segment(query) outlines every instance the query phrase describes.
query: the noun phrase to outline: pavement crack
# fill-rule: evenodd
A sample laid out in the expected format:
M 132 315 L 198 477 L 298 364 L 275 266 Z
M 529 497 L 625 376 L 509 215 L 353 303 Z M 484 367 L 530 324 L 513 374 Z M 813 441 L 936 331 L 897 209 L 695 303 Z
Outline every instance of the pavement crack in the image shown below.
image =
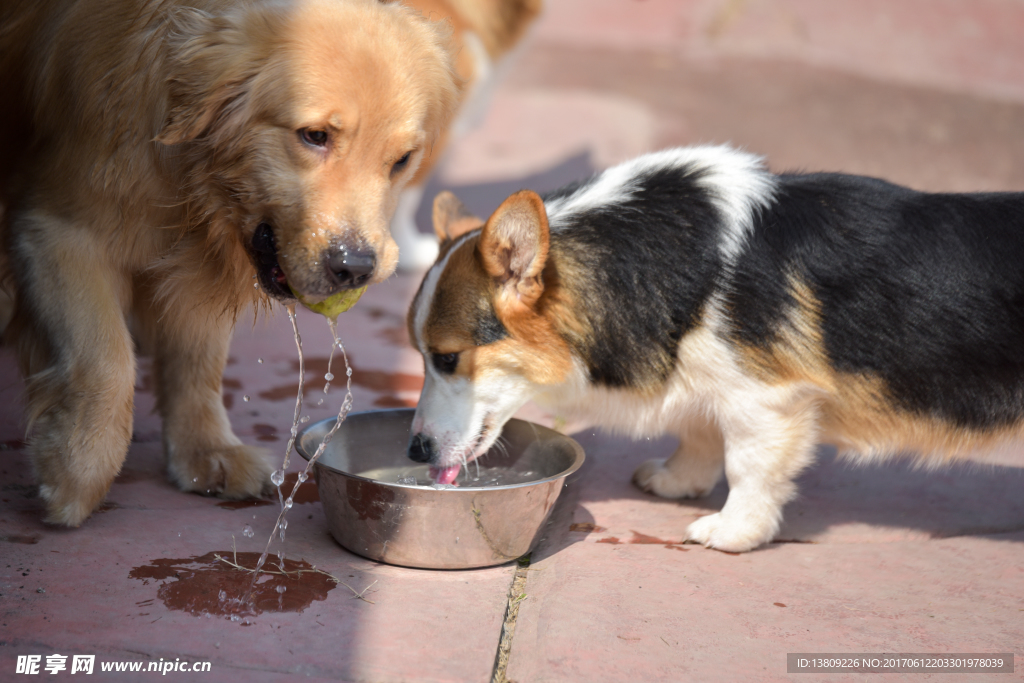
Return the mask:
M 525 591 L 530 562 L 530 555 L 528 554 L 519 559 L 508 593 L 508 597 L 491 679 L 491 683 L 507 683 L 506 673 L 514 635 L 520 605 L 528 597 Z

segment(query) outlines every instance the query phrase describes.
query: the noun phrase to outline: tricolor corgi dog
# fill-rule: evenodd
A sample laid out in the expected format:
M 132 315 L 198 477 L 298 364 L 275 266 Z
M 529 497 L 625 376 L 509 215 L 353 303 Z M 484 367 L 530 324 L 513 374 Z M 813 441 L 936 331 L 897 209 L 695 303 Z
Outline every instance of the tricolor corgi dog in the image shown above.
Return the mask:
M 431 465 L 439 482 L 451 482 L 465 463 L 488 451 L 512 414 L 530 398 L 563 416 L 581 415 L 612 431 L 640 437 L 674 433 L 682 442 L 671 458 L 643 463 L 633 475 L 638 487 L 667 499 L 705 496 L 725 473 L 730 489 L 723 510 L 692 522 L 686 539 L 726 551 L 747 551 L 771 540 L 779 529 L 784 504 L 795 496 L 794 477 L 813 460 L 817 444 L 825 442 L 867 460 L 912 451 L 934 463 L 982 449 L 1020 434 L 1024 415 L 1024 193 L 926 194 L 871 178 L 834 174 L 773 174 L 754 156 L 726 147 L 675 148 L 641 157 L 543 197 L 526 190 L 510 196 L 486 222 L 471 216 L 450 193 L 437 197 L 433 215 L 442 250 L 412 303 L 407 322 L 415 345 L 425 358 L 425 383 L 412 426 L 408 457 Z

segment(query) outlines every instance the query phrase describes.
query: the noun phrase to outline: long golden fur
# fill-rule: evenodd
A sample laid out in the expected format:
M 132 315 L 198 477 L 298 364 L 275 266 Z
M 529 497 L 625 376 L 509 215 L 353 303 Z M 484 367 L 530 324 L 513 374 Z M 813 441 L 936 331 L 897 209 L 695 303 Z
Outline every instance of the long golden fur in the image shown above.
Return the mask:
M 241 310 L 270 301 L 252 282 L 260 262 L 253 250 L 258 225 L 272 231 L 279 268 L 259 280 L 316 300 L 343 288 L 323 264 L 330 251 L 363 250 L 375 264 L 365 283 L 380 282 L 394 271 L 398 254 L 388 226 L 400 193 L 443 130 L 459 94 L 447 29 L 400 5 L 361 0 L 6 0 L 0 8 L 0 91 L 6 97 L 0 123 L 0 202 L 3 211 L 0 319 L 26 378 L 31 453 L 50 522 L 76 527 L 101 503 L 126 454 L 132 429 L 135 346 L 130 329 L 152 353 L 168 472 L 179 488 L 241 499 L 262 492 L 271 471 L 264 452 L 244 445 L 232 432 L 221 399 L 221 378 L 233 325 Z

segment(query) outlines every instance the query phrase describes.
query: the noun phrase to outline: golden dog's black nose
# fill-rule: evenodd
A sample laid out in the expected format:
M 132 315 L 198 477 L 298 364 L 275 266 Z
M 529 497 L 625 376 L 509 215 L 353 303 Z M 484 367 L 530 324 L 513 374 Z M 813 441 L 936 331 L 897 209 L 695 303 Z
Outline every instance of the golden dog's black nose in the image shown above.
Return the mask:
M 361 287 L 369 280 L 375 270 L 376 260 L 374 252 L 368 250 L 350 249 L 342 247 L 332 252 L 328 257 L 327 262 L 329 271 L 340 287 L 344 289 Z

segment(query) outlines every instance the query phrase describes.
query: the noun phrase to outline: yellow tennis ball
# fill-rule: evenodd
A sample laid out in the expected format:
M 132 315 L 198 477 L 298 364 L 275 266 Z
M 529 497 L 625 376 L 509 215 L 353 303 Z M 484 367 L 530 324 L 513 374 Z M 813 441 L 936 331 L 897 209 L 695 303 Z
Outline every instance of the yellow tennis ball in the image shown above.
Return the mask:
M 364 287 L 356 289 L 343 290 L 319 302 L 311 303 L 293 289 L 292 292 L 307 309 L 333 320 L 340 314 L 350 309 L 368 288 Z

